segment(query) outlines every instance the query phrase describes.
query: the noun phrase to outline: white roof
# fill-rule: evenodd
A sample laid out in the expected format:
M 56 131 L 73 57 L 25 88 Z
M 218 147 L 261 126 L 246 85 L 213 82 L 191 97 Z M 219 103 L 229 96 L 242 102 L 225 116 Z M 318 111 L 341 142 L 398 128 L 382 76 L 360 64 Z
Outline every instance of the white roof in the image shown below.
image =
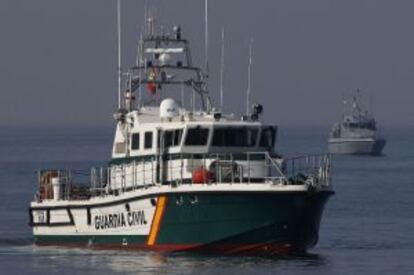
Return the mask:
M 166 53 L 180 53 L 184 52 L 184 49 L 182 48 L 147 48 L 146 51 L 146 53 L 155 53 L 159 54 Z
M 202 112 L 197 112 L 193 114 L 188 113 L 187 111 L 181 110 L 180 115 L 169 120 L 165 119 L 161 119 L 159 113 L 159 107 L 148 107 L 148 106 L 141 109 L 140 112 L 136 111 L 131 112 L 127 114 L 127 120 L 131 122 L 133 121 L 135 127 L 140 127 L 144 126 L 153 127 L 157 127 L 157 125 L 164 128 L 177 127 L 201 125 L 212 126 L 210 125 L 225 126 L 259 126 L 264 124 L 259 121 L 243 121 L 239 119 L 235 119 L 232 115 L 222 115 L 222 118 L 218 120 L 214 119 L 213 114 L 209 114 Z

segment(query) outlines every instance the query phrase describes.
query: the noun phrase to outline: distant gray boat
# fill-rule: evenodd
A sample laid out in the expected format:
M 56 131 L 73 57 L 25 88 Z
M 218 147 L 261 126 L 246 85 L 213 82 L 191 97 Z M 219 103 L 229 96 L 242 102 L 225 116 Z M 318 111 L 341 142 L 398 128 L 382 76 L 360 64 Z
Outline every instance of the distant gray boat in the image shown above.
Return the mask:
M 386 143 L 385 139 L 381 137 L 377 129 L 376 122 L 372 115 L 366 110 L 361 107 L 360 102 L 359 90 L 358 89 L 356 95 L 352 96 L 351 101 L 344 101 L 344 110 L 342 120 L 341 122 L 335 123 L 331 130 L 328 142 L 329 152 L 333 154 L 346 154 L 369 155 L 381 155 L 384 147 Z

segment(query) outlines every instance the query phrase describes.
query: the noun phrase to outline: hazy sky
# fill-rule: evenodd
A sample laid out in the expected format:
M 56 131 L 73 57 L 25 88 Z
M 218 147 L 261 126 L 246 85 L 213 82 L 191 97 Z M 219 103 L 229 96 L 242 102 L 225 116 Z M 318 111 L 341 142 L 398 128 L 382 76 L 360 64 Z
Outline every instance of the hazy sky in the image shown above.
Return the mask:
M 254 101 L 263 102 L 266 120 L 281 124 L 331 124 L 341 116 L 343 94 L 359 88 L 373 95 L 374 111 L 380 125 L 401 124 L 414 125 L 414 1 L 410 0 L 282 0 L 209 0 L 210 27 L 210 90 L 213 98 L 218 98 L 218 85 L 221 27 L 226 28 L 226 53 L 225 106 L 227 111 L 239 113 L 245 110 L 245 94 L 247 82 L 248 45 L 250 38 L 254 38 L 254 49 L 252 90 Z M 0 125 L 45 124 L 111 124 L 116 105 L 116 0 L 0 0 Z M 156 6 L 160 21 L 166 26 L 180 23 L 184 35 L 192 41 L 194 61 L 201 66 L 204 61 L 204 0 L 157 0 L 152 2 Z M 128 66 L 134 64 L 139 30 L 143 22 L 144 0 L 122 0 L 123 8 L 123 64 Z

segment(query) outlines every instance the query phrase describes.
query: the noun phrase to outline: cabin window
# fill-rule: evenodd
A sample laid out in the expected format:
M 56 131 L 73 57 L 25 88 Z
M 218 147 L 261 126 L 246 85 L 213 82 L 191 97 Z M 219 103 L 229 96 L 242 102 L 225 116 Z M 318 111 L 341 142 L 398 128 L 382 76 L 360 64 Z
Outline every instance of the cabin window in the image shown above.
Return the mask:
M 151 149 L 152 147 L 153 137 L 153 133 L 151 132 L 145 132 L 144 139 L 144 149 Z
M 164 140 L 164 146 L 167 147 L 179 146 L 181 143 L 182 133 L 182 129 L 178 129 L 174 130 L 169 130 L 165 131 Z
M 370 122 L 361 123 L 360 126 L 361 129 L 365 129 L 374 130 L 376 129 L 375 122 L 370 121 Z
M 164 147 L 169 147 L 173 145 L 173 131 L 165 131 L 164 140 Z
M 134 133 L 133 135 L 132 133 L 132 137 L 131 148 L 133 150 L 138 150 L 140 146 L 140 137 L 139 133 Z
M 185 141 L 185 145 L 190 146 L 204 146 L 206 145 L 208 140 L 209 130 L 208 128 L 204 128 L 199 127 L 195 128 L 188 128 L 187 133 Z
M 273 147 L 275 143 L 276 129 L 275 127 L 266 127 L 262 129 L 262 131 L 260 141 L 260 147 L 272 148 Z
M 233 147 L 252 147 L 256 145 L 258 132 L 258 128 L 240 127 L 224 127 L 222 128 L 218 128 L 214 129 L 212 145 L 214 146 Z
M 181 144 L 182 134 L 183 130 L 181 129 L 176 129 L 178 130 L 174 130 L 173 145 L 175 146 L 179 146 Z

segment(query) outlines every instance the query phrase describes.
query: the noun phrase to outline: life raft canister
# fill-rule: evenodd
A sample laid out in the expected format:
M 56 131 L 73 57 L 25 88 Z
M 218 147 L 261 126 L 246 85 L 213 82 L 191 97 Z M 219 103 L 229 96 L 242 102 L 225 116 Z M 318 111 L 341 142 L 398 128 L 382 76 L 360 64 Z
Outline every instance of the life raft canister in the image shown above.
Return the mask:
M 214 178 L 214 174 L 205 168 L 204 167 L 200 167 L 193 170 L 192 175 L 192 179 L 193 183 L 198 184 L 204 183 L 208 183 L 210 181 Z

